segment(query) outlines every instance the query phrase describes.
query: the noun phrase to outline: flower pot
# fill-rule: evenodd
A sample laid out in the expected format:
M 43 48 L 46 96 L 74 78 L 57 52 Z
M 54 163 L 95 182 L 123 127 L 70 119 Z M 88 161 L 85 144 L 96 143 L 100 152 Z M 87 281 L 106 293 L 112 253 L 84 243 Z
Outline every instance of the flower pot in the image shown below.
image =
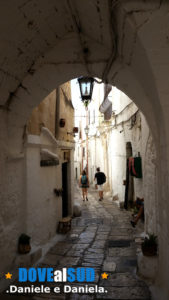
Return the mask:
M 142 244 L 141 246 L 143 255 L 148 256 L 153 256 L 157 255 L 157 245 L 156 244 L 147 246 L 147 245 Z
M 18 249 L 19 254 L 25 254 L 30 252 L 31 248 L 32 247 L 28 244 L 19 244 Z

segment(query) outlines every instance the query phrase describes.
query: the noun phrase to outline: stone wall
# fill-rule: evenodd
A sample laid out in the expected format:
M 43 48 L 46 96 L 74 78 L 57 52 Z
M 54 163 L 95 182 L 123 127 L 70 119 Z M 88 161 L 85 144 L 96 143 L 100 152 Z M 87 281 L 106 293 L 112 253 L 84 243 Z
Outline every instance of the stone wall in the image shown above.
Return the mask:
M 54 90 L 32 111 L 31 117 L 27 125 L 27 130 L 29 134 L 36 135 L 40 135 L 42 126 L 48 128 L 55 137 L 55 128 L 56 120 L 55 122 L 56 116 L 56 105 L 57 99 L 56 90 Z

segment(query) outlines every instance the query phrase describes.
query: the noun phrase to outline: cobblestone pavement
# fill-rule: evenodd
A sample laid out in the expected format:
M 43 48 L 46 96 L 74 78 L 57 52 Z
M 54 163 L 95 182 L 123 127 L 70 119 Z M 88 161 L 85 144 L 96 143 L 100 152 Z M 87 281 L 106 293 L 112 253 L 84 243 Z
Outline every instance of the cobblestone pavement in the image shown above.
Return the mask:
M 75 294 L 71 293 L 65 294 L 43 294 L 35 296 L 19 296 L 19 299 L 30 299 L 34 300 L 47 299 L 51 300 L 56 299 L 62 300 L 67 299 L 73 300 L 108 299 L 148 300 L 151 298 L 149 290 L 145 283 L 139 279 L 136 275 L 137 262 L 136 257 L 136 244 L 134 243 L 133 234 L 135 231 L 130 224 L 131 213 L 120 210 L 114 202 L 107 197 L 101 202 L 99 202 L 96 192 L 91 190 L 88 202 L 82 202 L 80 192 L 77 188 L 76 201 L 80 201 L 82 205 L 82 216 L 72 220 L 72 230 L 66 235 L 65 240 L 59 242 L 49 250 L 41 263 L 37 267 L 50 267 L 58 270 L 64 267 L 95 267 L 96 277 L 94 284 L 105 288 L 108 293 L 101 294 L 97 293 L 93 294 Z M 105 272 L 109 275 L 107 279 L 102 279 L 101 274 Z M 72 283 L 71 286 L 84 286 L 84 284 Z M 57 283 L 46 284 L 52 288 Z M 10 299 L 16 299 L 12 296 L 6 296 Z M 62 290 L 63 286 L 59 284 Z M 91 283 L 87 286 L 93 286 Z

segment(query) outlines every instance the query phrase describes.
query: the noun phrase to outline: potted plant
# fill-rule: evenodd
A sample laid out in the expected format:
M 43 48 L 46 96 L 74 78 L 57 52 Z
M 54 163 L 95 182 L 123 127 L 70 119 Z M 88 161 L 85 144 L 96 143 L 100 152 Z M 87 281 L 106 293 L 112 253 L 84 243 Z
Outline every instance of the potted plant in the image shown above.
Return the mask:
M 142 244 L 141 245 L 142 250 L 143 254 L 143 255 L 148 256 L 153 256 L 157 255 L 157 236 L 156 236 L 153 234 L 149 234 L 147 238 L 146 236 Z

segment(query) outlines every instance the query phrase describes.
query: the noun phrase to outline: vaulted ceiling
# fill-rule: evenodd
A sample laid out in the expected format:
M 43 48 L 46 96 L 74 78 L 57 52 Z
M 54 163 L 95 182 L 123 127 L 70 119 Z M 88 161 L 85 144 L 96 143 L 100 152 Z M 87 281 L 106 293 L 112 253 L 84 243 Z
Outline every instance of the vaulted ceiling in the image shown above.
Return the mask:
M 168 107 L 168 95 L 169 91 L 167 77 L 169 73 L 169 68 L 165 66 L 168 61 L 169 43 L 169 34 L 168 1 L 120 0 L 52 0 L 48 1 L 44 0 L 6 0 L 0 2 L 0 109 L 9 112 L 8 116 L 11 120 L 10 130 L 18 126 L 22 128 L 34 107 L 57 86 L 75 77 L 82 75 L 88 75 L 100 77 L 104 81 L 115 85 L 133 99 L 149 120 L 149 124 L 153 128 L 166 111 L 163 107 Z

